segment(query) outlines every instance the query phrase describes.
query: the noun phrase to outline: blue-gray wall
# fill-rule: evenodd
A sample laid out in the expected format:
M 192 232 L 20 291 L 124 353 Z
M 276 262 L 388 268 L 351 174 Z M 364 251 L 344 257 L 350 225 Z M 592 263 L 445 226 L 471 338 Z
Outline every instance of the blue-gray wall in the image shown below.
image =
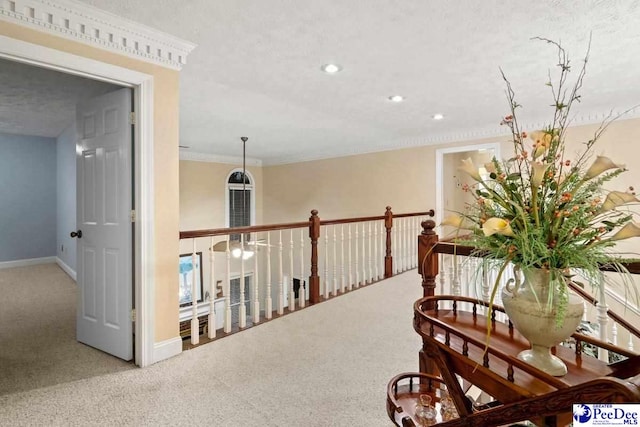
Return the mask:
M 55 256 L 56 252 L 56 139 L 50 138 L 4 134 L 0 133 L 0 262 Z
M 76 271 L 76 249 L 77 245 L 76 240 L 71 238 L 69 233 L 76 229 L 76 127 L 74 121 L 57 139 L 57 246 L 57 257 L 68 266 L 71 270 Z

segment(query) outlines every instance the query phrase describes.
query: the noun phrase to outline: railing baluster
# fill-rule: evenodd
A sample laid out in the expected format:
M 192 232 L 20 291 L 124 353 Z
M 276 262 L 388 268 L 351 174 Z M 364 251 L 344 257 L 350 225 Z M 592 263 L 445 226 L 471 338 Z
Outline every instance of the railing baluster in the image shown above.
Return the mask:
M 365 223 L 363 221 L 362 226 L 362 235 L 361 233 L 362 241 L 362 275 L 361 286 L 363 286 L 367 284 L 367 272 L 366 274 L 367 261 L 366 244 L 367 236 L 365 227 Z
M 278 285 L 279 287 L 278 292 L 279 292 L 277 313 L 281 316 L 284 312 L 284 293 L 283 262 L 283 247 L 282 234 L 282 230 L 279 230 L 279 281 Z
M 253 249 L 254 251 L 254 285 L 253 300 L 254 298 L 253 307 L 253 323 L 257 325 L 260 321 L 260 313 L 259 290 L 259 276 L 258 253 L 258 248 L 257 244 Z
M 404 271 L 410 270 L 409 269 L 409 259 L 408 255 L 409 249 L 409 236 L 410 230 L 409 225 L 408 218 L 404 218 L 404 234 L 403 238 L 404 242 Z
M 400 249 L 398 243 L 398 233 L 399 235 L 401 225 L 399 220 L 398 220 L 392 232 L 392 245 L 393 267 L 393 275 L 398 274 L 399 270 L 399 266 L 401 262 L 400 255 Z
M 372 230 L 372 225 L 370 221 L 368 224 L 368 253 L 369 275 L 369 283 L 374 283 L 373 268 L 372 261 L 373 263 L 372 244 L 373 235 Z
M 344 229 L 344 224 L 341 224 L 341 273 L 342 271 L 341 278 L 341 293 L 344 293 L 345 291 L 346 286 L 345 282 L 346 278 L 345 266 L 344 247 L 345 236 Z
M 606 303 L 604 291 L 604 287 L 600 282 L 600 293 L 599 300 L 596 306 L 597 308 L 597 318 L 599 326 L 599 339 L 604 342 L 607 342 L 608 336 L 607 330 L 608 316 L 608 307 Z M 599 349 L 599 359 L 608 362 L 608 351 L 603 349 Z
M 306 290 L 304 284 L 304 275 L 305 277 L 304 268 L 304 229 L 300 229 L 300 271 L 299 288 L 300 304 L 300 308 L 304 308 L 306 301 Z
M 360 276 L 359 267 L 359 228 L 357 222 L 355 225 L 355 288 L 359 287 Z
M 401 239 L 402 237 L 402 251 L 403 265 L 402 263 L 403 268 L 402 270 L 403 272 L 408 270 L 407 259 L 407 251 L 408 247 L 407 240 L 408 233 L 407 220 L 405 217 L 402 221 L 403 225 Z
M 323 283 L 324 283 L 324 298 L 327 299 L 329 298 L 329 294 L 330 286 L 331 281 L 329 277 L 329 236 L 328 227 L 325 227 L 324 239 L 325 245 L 325 252 L 324 261 L 325 271 Z
M 612 344 L 617 346 L 618 342 L 618 332 L 617 325 L 615 322 L 612 324 L 611 335 L 611 340 Z
M 459 271 L 459 257 L 454 255 L 452 259 L 452 275 L 453 279 L 452 283 L 453 287 L 453 295 L 458 296 L 462 295 L 461 294 L 460 284 Z
M 197 267 L 196 242 L 195 237 L 192 241 L 192 247 L 191 262 L 192 268 L 191 273 L 192 277 L 191 290 L 192 310 L 191 331 L 191 344 L 196 345 L 199 343 L 199 330 L 198 307 L 198 298 L 197 293 L 198 289 L 197 276 Z
M 421 217 L 417 217 L 415 221 L 414 230 L 415 230 L 413 239 L 414 238 L 416 242 L 414 252 L 413 258 L 414 260 L 414 267 L 417 268 L 418 266 L 418 260 L 417 241 L 417 237 L 415 237 L 421 233 L 420 225 L 423 220 L 423 218 Z
M 472 273 L 472 263 L 474 258 L 467 257 L 467 261 L 463 263 L 463 281 L 461 286 L 465 288 L 463 290 L 463 296 L 467 297 L 471 297 Z M 465 311 L 468 304 L 464 303 L 463 302 L 462 306 Z
M 406 219 L 409 224 L 409 231 L 407 234 L 407 266 L 409 270 L 414 268 L 413 262 L 414 258 L 413 255 L 413 251 L 417 245 L 416 242 L 418 233 L 415 232 L 415 218 L 410 217 Z
M 482 298 L 485 301 L 489 301 L 491 292 L 492 280 L 489 274 L 489 271 L 486 264 L 482 263 L 482 282 L 481 286 Z M 489 308 L 482 306 L 482 311 L 486 314 Z M 503 321 L 506 322 L 506 316 L 505 314 Z
M 244 233 L 240 233 L 240 241 L 241 245 L 240 258 L 240 267 L 241 272 L 240 279 L 240 297 L 239 316 L 239 320 L 238 325 L 241 329 L 246 327 L 246 317 L 247 317 L 245 301 L 246 297 L 245 292 L 246 281 L 245 266 L 245 252 Z
M 214 243 L 214 238 L 213 235 L 210 239 L 209 251 L 210 273 L 210 283 L 209 312 L 207 328 L 208 330 L 208 338 L 211 339 L 215 338 L 216 334 L 216 321 L 215 302 L 217 291 L 214 271 L 215 269 L 215 260 L 213 247 Z
M 379 222 L 375 221 L 374 224 L 374 233 L 373 237 L 374 245 L 374 253 L 373 257 L 374 265 L 374 281 L 380 280 L 379 269 L 379 257 L 378 244 L 379 240 L 378 227 Z
M 230 244 L 230 236 L 226 234 L 226 273 L 224 294 L 225 300 L 225 311 L 224 328 L 224 332 L 227 333 L 231 332 L 231 325 L 232 319 L 231 313 L 230 290 L 230 280 L 231 270 L 230 265 L 231 261 Z
M 634 351 L 634 347 L 633 334 L 629 333 L 628 345 L 627 346 L 628 350 L 632 351 L 632 352 Z
M 401 267 L 400 272 L 406 271 L 406 222 L 403 217 L 400 221 L 400 231 L 399 235 L 400 241 L 400 247 Z
M 265 319 L 272 319 L 272 289 L 271 266 L 271 251 L 270 236 L 270 232 L 267 232 L 267 285 L 266 297 L 265 306 Z
M 294 244 L 293 237 L 293 229 L 291 229 L 290 234 L 289 267 L 289 281 L 287 284 L 287 289 L 289 289 L 289 310 L 293 312 L 296 308 L 295 293 L 293 285 L 293 277 L 294 273 L 293 264 Z
M 441 268 L 438 274 L 439 290 L 436 294 L 441 294 L 441 295 L 445 294 L 444 288 L 446 283 L 446 279 L 445 270 L 446 272 L 445 264 L 445 260 L 446 254 L 442 253 L 438 254 L 439 261 L 439 265 Z M 421 267 L 419 264 L 419 273 L 421 274 Z
M 333 237 L 333 284 L 332 295 L 335 296 L 337 295 L 338 280 L 337 275 L 337 242 L 336 229 L 336 225 L 332 225 Z M 328 230 L 327 233 L 328 235 Z
M 353 288 L 353 284 L 352 263 L 351 253 L 352 245 L 352 239 L 351 224 L 348 224 L 348 289 L 350 292 Z

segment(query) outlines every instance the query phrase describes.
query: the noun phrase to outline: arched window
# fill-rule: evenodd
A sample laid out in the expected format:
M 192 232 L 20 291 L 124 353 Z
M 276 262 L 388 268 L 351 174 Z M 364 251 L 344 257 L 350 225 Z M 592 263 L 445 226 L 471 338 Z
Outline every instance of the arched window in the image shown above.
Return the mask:
M 254 180 L 249 172 L 244 175 L 242 169 L 234 169 L 227 178 L 226 187 L 226 223 L 227 227 L 233 227 L 248 226 L 255 223 L 255 205 Z M 232 235 L 231 240 L 240 240 L 240 235 Z

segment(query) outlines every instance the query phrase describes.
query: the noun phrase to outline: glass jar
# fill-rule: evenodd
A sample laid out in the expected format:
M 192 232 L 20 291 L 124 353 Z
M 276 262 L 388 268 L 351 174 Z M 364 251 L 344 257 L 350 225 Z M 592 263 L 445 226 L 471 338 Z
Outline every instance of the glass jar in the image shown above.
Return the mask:
M 436 422 L 436 411 L 432 404 L 432 396 L 425 394 L 419 395 L 419 401 L 416 405 L 415 410 L 415 417 L 418 422 L 420 426 L 433 426 Z

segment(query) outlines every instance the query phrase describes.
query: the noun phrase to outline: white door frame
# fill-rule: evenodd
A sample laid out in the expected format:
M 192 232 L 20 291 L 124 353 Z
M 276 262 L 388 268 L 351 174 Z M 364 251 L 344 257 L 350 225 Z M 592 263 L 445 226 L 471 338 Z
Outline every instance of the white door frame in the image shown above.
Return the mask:
M 470 145 L 442 148 L 436 150 L 436 166 L 435 168 L 436 198 L 435 221 L 437 225 L 437 231 L 440 235 L 441 232 L 439 224 L 443 221 L 444 203 L 443 185 L 445 179 L 443 175 L 444 171 L 443 160 L 444 154 L 456 153 L 461 152 L 493 149 L 495 158 L 500 159 L 500 145 L 499 141 L 494 143 L 489 143 Z
M 136 365 L 143 367 L 153 363 L 154 334 L 154 205 L 153 142 L 153 76 L 128 69 L 0 35 L 0 57 L 16 61 L 80 76 L 134 88 L 134 101 L 136 117 L 134 155 L 134 183 L 136 214 L 136 223 L 134 239 L 134 278 L 136 318 L 134 351 Z

